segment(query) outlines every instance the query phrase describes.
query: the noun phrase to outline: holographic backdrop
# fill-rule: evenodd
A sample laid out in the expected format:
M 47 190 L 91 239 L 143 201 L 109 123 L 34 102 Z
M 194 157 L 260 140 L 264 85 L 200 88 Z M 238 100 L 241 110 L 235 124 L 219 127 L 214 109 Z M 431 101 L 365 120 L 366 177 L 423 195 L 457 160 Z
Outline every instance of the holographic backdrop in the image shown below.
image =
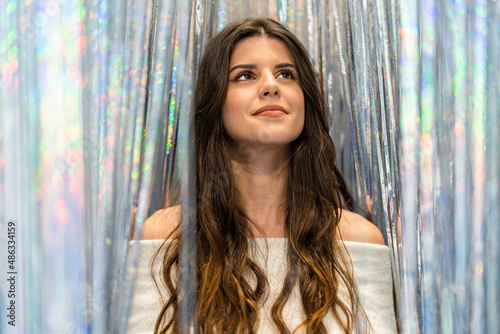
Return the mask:
M 127 254 L 129 240 L 140 237 L 141 223 L 154 211 L 177 201 L 174 190 L 178 186 L 185 217 L 193 207 L 192 96 L 197 64 L 210 37 L 222 29 L 227 22 L 247 16 L 270 16 L 295 32 L 310 51 L 328 95 L 338 162 L 357 200 L 359 213 L 367 214 L 366 195 L 372 199 L 372 220 L 382 231 L 391 250 L 399 323 L 403 333 L 498 333 L 500 328 L 500 226 L 500 159 L 498 145 L 500 140 L 498 24 L 499 10 L 496 1 L 367 0 L 183 1 L 0 0 L 0 328 L 2 333 L 125 333 L 135 254 Z M 10 285 L 5 282 L 15 270 L 16 327 L 8 325 Z M 15 269 L 9 268 L 8 227 L 15 226 Z M 186 240 L 184 252 L 189 255 L 195 247 L 192 236 Z
M 399 313 L 403 319 L 403 333 L 500 333 L 500 173 L 499 40 L 499 21 L 500 7 L 496 1 L 424 1 L 400 1 L 402 44 L 400 62 L 400 105 L 399 124 L 401 211 L 401 241 L 400 252 L 402 304 Z

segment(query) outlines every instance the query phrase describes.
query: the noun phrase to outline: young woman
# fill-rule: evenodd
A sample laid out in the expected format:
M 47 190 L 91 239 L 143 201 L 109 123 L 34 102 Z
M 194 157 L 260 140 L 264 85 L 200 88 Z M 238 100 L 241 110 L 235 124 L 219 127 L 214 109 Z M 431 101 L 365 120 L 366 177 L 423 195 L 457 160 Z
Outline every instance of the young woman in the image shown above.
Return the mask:
M 306 50 L 294 35 L 281 25 L 269 19 L 246 19 L 230 24 L 211 40 L 200 64 L 195 97 L 197 176 L 198 306 L 196 310 L 200 333 L 281 333 L 304 332 L 311 333 L 396 332 L 395 326 L 389 253 L 380 232 L 372 223 L 351 211 L 353 202 L 340 172 L 335 166 L 335 150 L 329 131 L 326 100 Z M 154 266 L 153 275 L 159 275 L 158 285 L 165 298 L 160 302 L 152 298 L 155 285 L 148 280 L 149 270 L 139 269 L 130 322 L 130 331 L 176 332 L 178 323 L 176 280 L 175 274 L 178 263 L 180 210 L 178 206 L 158 211 L 144 223 L 142 234 L 143 244 L 159 239 L 167 239 L 158 254 L 162 265 Z M 145 245 L 140 261 L 148 263 L 155 250 Z M 155 319 L 155 325 L 146 321 L 145 314 Z

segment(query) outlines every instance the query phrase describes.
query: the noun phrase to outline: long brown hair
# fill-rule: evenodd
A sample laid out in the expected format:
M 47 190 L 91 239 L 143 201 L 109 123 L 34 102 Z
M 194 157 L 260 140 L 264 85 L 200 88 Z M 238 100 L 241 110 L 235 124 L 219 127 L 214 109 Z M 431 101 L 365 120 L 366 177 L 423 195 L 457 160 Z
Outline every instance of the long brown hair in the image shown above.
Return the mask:
M 244 211 L 232 171 L 228 145 L 224 132 L 221 113 L 226 96 L 230 58 L 238 42 L 251 36 L 265 36 L 278 39 L 284 43 L 292 56 L 298 73 L 298 81 L 304 93 L 305 107 L 305 123 L 301 135 L 289 145 L 291 152 L 285 212 L 285 228 L 288 239 L 288 269 L 282 291 L 272 307 L 271 316 L 280 333 L 290 333 L 282 317 L 282 312 L 294 286 L 299 285 L 305 317 L 301 326 L 305 326 L 307 333 L 327 333 L 323 320 L 330 311 L 347 334 L 354 330 L 357 311 L 359 307 L 356 297 L 356 289 L 350 262 L 343 244 L 335 240 L 341 213 L 342 201 L 352 209 L 352 198 L 348 191 L 340 171 L 335 167 L 335 150 L 329 131 L 326 99 L 306 49 L 290 31 L 271 19 L 245 19 L 231 23 L 210 41 L 199 67 L 195 98 L 196 145 L 197 165 L 196 177 L 197 195 L 197 228 L 198 296 L 197 315 L 199 330 L 203 333 L 255 333 L 258 325 L 258 309 L 268 285 L 265 273 L 249 256 L 248 236 L 252 236 L 248 218 Z M 174 274 L 178 265 L 179 242 L 166 243 L 162 269 L 162 278 L 170 294 L 156 322 L 155 333 L 178 332 L 178 301 Z M 244 273 L 249 269 L 257 279 L 257 285 L 253 289 Z M 341 298 L 339 291 L 345 287 L 348 298 Z

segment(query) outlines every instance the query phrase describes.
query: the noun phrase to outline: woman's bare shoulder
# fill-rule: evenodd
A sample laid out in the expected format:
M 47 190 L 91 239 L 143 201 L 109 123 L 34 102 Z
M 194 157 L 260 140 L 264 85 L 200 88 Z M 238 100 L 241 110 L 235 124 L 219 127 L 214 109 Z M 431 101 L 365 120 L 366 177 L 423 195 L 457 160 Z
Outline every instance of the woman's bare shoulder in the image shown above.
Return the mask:
M 339 227 L 342 240 L 346 241 L 350 241 L 385 245 L 384 239 L 379 229 L 372 223 L 360 215 L 343 209 L 342 212 Z
M 180 205 L 170 207 L 158 210 L 152 215 L 143 223 L 141 239 L 146 240 L 173 238 L 177 235 L 176 234 L 172 234 L 178 226 L 180 221 L 181 209 Z

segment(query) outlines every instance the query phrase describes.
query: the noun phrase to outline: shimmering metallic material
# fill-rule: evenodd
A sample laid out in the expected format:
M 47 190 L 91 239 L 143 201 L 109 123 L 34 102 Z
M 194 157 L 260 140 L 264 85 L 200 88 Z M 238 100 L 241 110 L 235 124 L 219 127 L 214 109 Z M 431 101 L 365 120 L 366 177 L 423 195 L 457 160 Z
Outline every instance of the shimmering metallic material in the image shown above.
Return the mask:
M 400 71 L 401 85 L 400 139 L 402 220 L 401 231 L 402 330 L 406 333 L 499 333 L 500 290 L 499 223 L 500 215 L 500 169 L 498 144 L 500 137 L 498 25 L 499 7 L 496 1 L 400 1 L 402 46 Z
M 28 1 L 0 1 L 0 42 L 1 89 L 0 94 L 0 173 L 1 259 L 5 259 L 5 226 L 11 218 L 17 225 L 17 262 L 16 327 L 8 326 L 2 310 L 1 332 L 32 333 L 77 332 L 116 332 L 127 325 L 123 319 L 131 294 L 125 287 L 125 261 L 131 228 L 131 217 L 139 200 L 140 178 L 147 176 L 146 164 L 141 164 L 144 134 L 144 105 L 146 100 L 147 62 L 151 17 L 151 5 L 140 0 L 135 3 L 100 1 Z M 3 310 L 6 302 L 5 284 L 1 284 Z M 7 272 L 3 261 L 0 267 L 2 282 Z
M 500 327 L 500 243 L 500 162 L 497 144 L 500 140 L 498 29 L 499 6 L 494 0 L 456 1 L 311 0 L 233 1 L 226 0 L 140 1 L 80 0 L 76 1 L 0 0 L 0 261 L 4 261 L 7 221 L 17 223 L 17 325 L 12 329 L 0 318 L 1 333 L 68 332 L 125 332 L 136 254 L 127 254 L 128 240 L 140 237 L 142 224 L 156 209 L 183 203 L 183 231 L 191 231 L 195 222 L 188 219 L 195 207 L 192 97 L 197 64 L 209 40 L 230 21 L 249 16 L 266 16 L 277 20 L 295 33 L 309 50 L 328 99 L 338 163 L 356 199 L 358 212 L 367 214 L 366 196 L 372 198 L 372 220 L 382 231 L 391 250 L 400 325 L 404 333 L 496 333 Z M 196 252 L 195 235 L 185 234 L 182 254 L 184 295 L 193 289 L 192 270 L 187 264 Z M 182 306 L 181 317 L 188 328 L 192 321 L 194 299 Z M 5 310 L 6 286 L 0 283 L 0 307 Z M 1 262 L 0 278 L 3 282 L 7 270 Z

